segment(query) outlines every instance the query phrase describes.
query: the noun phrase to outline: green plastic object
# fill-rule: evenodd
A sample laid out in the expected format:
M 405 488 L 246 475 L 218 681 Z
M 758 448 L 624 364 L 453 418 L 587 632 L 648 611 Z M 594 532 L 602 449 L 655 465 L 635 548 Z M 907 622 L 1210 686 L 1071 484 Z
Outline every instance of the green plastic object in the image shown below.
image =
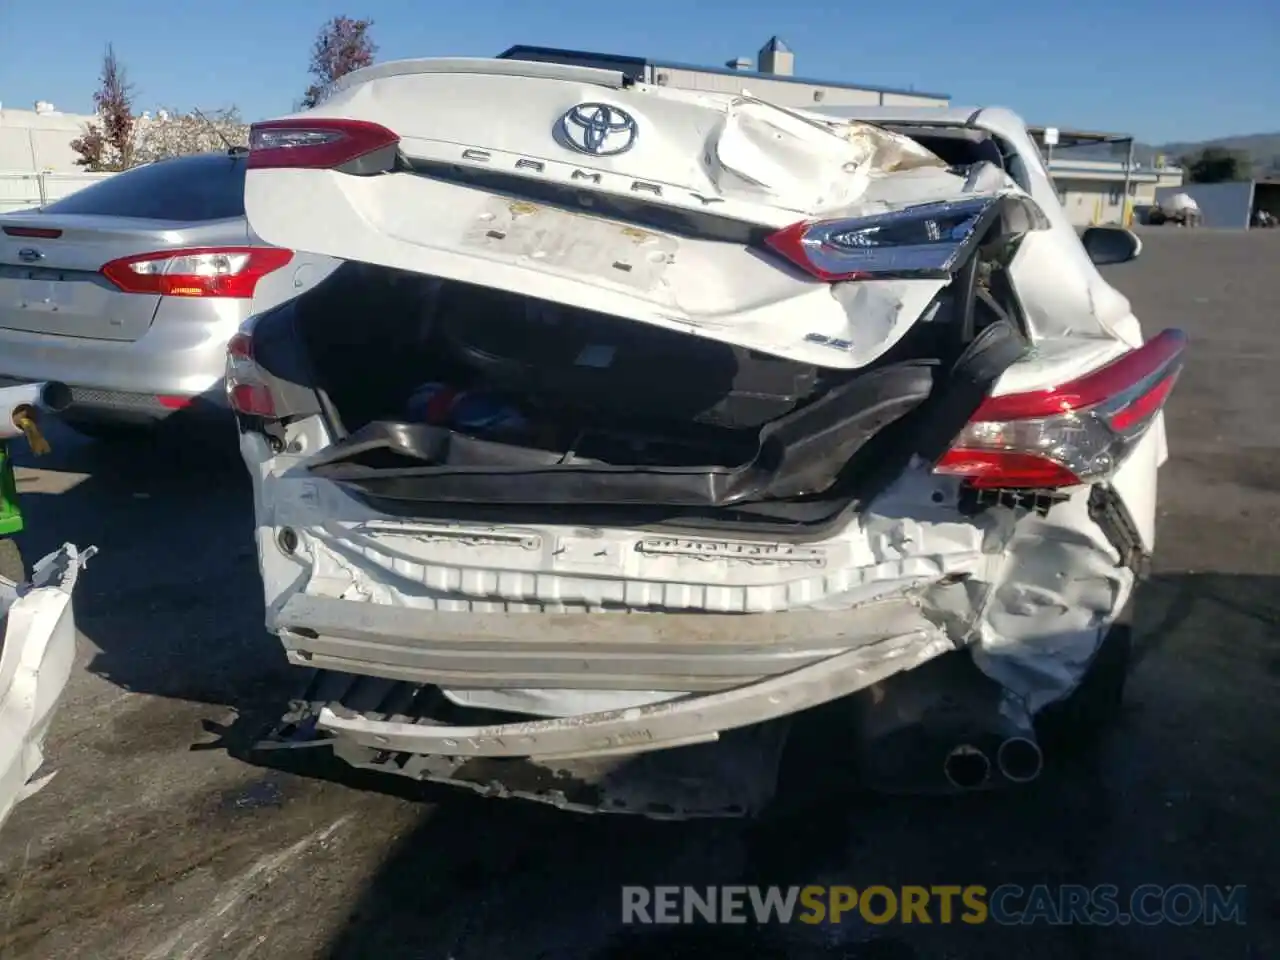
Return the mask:
M 11 536 L 23 530 L 23 518 L 18 506 L 17 487 L 13 464 L 8 452 L 6 443 L 0 440 L 0 537 Z

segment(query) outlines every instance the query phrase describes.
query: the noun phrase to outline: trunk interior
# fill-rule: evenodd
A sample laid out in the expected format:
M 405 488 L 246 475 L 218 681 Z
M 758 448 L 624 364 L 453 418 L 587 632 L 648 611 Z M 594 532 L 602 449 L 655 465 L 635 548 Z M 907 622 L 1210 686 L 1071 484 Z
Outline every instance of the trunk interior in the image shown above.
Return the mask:
M 548 302 L 353 262 L 293 302 L 294 330 L 305 346 L 314 382 L 339 439 L 309 459 L 308 468 L 392 514 L 484 520 L 715 527 L 816 528 L 834 522 L 879 484 L 892 479 L 914 453 L 941 453 L 997 377 L 1024 349 L 1013 307 L 976 255 L 941 296 L 936 309 L 879 362 L 854 371 L 820 368 Z

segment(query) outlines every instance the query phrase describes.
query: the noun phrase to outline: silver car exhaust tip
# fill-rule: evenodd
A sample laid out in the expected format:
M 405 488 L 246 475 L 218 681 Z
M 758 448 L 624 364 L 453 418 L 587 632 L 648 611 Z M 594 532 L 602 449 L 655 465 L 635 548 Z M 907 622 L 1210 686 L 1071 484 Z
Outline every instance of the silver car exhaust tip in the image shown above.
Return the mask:
M 973 790 L 985 784 L 989 778 L 992 766 L 986 754 L 971 744 L 961 744 L 952 749 L 945 759 L 943 769 L 948 782 L 957 790 Z
M 1018 783 L 1026 783 L 1038 778 L 1043 767 L 1043 755 L 1039 746 L 1028 738 L 1015 736 L 1004 740 L 997 752 L 997 761 L 1001 774 L 1010 781 Z

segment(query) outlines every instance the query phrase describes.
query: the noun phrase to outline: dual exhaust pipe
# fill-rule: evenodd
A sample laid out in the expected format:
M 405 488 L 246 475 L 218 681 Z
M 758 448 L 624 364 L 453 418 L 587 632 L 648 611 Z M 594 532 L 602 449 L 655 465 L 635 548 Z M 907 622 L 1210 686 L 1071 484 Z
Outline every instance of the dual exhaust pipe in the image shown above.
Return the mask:
M 942 655 L 912 670 L 900 673 L 856 695 L 856 745 L 862 778 L 871 788 L 893 793 L 949 793 L 974 791 L 1001 784 L 1026 784 L 1039 778 L 1044 766 L 1044 757 L 1025 706 L 999 684 L 982 674 L 966 651 Z
M 948 753 L 943 764 L 943 775 L 952 788 L 962 791 L 976 790 L 988 785 L 992 778 L 993 767 L 1003 779 L 1013 783 L 1029 783 L 1039 776 L 1043 768 L 1043 754 L 1038 744 L 1028 736 L 1011 736 L 1001 741 L 995 751 L 994 765 L 986 751 L 970 743 L 958 744 Z

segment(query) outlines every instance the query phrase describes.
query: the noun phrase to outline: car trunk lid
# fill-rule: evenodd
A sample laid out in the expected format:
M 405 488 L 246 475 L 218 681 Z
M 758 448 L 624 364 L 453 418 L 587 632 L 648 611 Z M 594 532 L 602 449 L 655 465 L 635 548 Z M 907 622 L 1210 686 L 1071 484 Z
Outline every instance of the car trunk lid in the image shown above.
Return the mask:
M 557 65 L 488 60 L 419 60 L 388 63 L 349 75 L 328 100 L 305 117 L 347 117 L 383 126 L 399 136 L 401 153 L 413 164 L 439 164 L 634 197 L 653 204 L 681 207 L 779 227 L 838 209 L 858 199 L 875 171 L 946 166 L 935 156 L 906 137 L 866 124 L 834 120 L 784 109 L 748 95 L 689 91 L 626 82 L 612 72 Z
M 1015 189 L 1008 180 L 976 186 L 908 138 L 867 124 L 830 121 L 779 108 L 751 97 L 624 84 L 616 73 L 555 65 L 498 61 L 415 61 L 382 65 L 349 75 L 319 108 L 254 127 L 245 188 L 246 213 L 253 233 L 278 246 L 535 296 L 814 364 L 846 369 L 863 366 L 887 350 L 927 309 L 950 276 L 908 271 L 867 274 L 848 290 L 800 269 L 766 245 L 766 238 L 798 223 L 831 217 L 856 218 L 924 203 Z

